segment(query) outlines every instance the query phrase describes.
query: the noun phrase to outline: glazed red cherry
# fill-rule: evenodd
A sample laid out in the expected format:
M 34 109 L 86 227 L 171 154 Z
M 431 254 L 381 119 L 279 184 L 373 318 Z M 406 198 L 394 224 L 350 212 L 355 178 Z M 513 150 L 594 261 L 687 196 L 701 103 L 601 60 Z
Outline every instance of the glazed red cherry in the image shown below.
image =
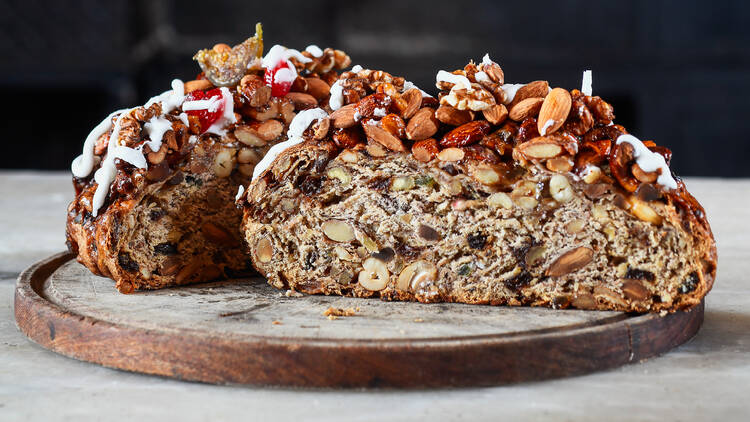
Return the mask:
M 296 74 L 292 64 L 288 61 L 282 59 L 274 68 L 265 70 L 264 79 L 266 84 L 272 88 L 272 96 L 277 97 L 282 97 L 289 93 Z
M 225 102 L 223 98 L 221 90 L 218 87 L 207 91 L 196 90 L 186 95 L 185 102 L 203 100 L 210 100 L 213 98 L 218 98 L 219 103 L 217 107 L 212 111 L 208 109 L 194 110 L 186 110 L 185 113 L 189 115 L 198 117 L 201 128 L 201 133 L 205 132 L 208 128 L 221 118 L 224 112 L 225 106 Z

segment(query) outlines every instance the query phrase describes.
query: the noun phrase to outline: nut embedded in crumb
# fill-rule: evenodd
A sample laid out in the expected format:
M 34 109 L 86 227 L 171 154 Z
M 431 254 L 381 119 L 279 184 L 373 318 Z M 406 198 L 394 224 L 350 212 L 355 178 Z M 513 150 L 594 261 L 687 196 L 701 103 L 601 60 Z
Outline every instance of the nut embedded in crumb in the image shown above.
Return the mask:
M 324 311 L 323 315 L 328 317 L 329 320 L 334 320 L 339 318 L 337 317 L 343 317 L 354 316 L 359 309 L 360 308 L 350 308 L 352 307 L 346 309 L 330 307 Z

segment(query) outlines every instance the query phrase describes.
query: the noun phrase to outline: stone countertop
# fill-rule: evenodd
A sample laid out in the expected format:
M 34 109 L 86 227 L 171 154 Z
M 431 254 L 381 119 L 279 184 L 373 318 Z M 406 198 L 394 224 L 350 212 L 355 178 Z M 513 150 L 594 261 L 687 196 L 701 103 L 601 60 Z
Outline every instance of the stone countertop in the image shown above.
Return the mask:
M 695 339 L 661 357 L 599 373 L 565 379 L 488 388 L 419 391 L 303 390 L 233 386 L 216 386 L 185 382 L 114 370 L 60 356 L 30 342 L 16 327 L 13 314 L 13 298 L 16 277 L 28 264 L 64 249 L 65 209 L 73 194 L 68 173 L 0 172 L 0 344 L 0 420 L 76 420 L 105 419 L 110 422 L 122 420 L 287 420 L 326 421 L 333 419 L 399 421 L 421 419 L 448 420 L 497 420 L 498 416 L 511 420 L 682 420 L 747 420 L 750 404 L 746 397 L 750 379 L 750 285 L 746 281 L 750 275 L 750 180 L 688 179 L 687 186 L 705 207 L 717 241 L 719 258 L 718 279 L 706 300 L 705 323 Z

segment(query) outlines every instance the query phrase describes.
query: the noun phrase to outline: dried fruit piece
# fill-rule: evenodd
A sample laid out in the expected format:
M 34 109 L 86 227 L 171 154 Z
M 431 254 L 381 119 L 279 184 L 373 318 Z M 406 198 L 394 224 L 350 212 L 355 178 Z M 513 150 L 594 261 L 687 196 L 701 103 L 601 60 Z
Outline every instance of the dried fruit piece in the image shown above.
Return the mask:
M 186 95 L 185 102 L 196 101 L 205 101 L 211 105 L 203 109 L 195 110 L 186 110 L 185 113 L 189 116 L 194 116 L 198 118 L 200 125 L 201 133 L 205 132 L 210 126 L 221 118 L 224 113 L 225 103 L 221 90 L 217 87 L 208 91 L 195 91 Z
M 262 28 L 260 23 L 256 23 L 256 31 L 254 36 L 235 46 L 229 51 L 225 48 L 217 48 L 200 50 L 192 58 L 198 62 L 206 77 L 216 87 L 231 86 L 237 84 L 245 74 L 251 61 L 262 56 L 263 50 Z
M 562 276 L 576 271 L 586 266 L 592 261 L 594 251 L 586 246 L 582 246 L 571 250 L 558 257 L 550 266 L 545 273 L 547 276 L 556 277 Z
M 295 76 L 296 72 L 293 64 L 286 60 L 281 60 L 276 64 L 274 68 L 266 69 L 264 75 L 264 79 L 267 85 L 271 87 L 272 96 L 277 97 L 284 97 L 290 92 L 294 79 L 291 78 Z

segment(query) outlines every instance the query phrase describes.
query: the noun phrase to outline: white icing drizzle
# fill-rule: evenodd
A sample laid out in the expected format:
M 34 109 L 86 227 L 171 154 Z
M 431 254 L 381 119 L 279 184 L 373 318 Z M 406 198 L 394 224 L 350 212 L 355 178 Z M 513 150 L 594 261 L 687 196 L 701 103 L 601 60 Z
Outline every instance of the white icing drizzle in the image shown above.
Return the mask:
M 280 45 L 274 45 L 263 58 L 261 62 L 263 67 L 267 69 L 274 69 L 281 61 L 285 61 L 293 57 L 302 63 L 307 63 L 313 60 L 302 55 L 298 50 L 290 49 Z
M 489 54 L 487 53 L 483 56 L 482 60 L 482 64 L 485 65 L 495 64 L 495 62 L 491 60 Z
M 590 96 L 592 95 L 592 71 L 590 70 L 585 70 L 583 71 L 581 92 L 585 95 Z
M 323 56 L 324 52 L 316 45 L 310 45 L 306 47 L 305 51 L 313 55 L 314 57 L 318 58 Z
M 274 82 L 278 84 L 285 83 L 292 83 L 297 78 L 297 74 L 296 70 L 292 67 L 293 68 L 282 68 L 274 73 Z
M 555 120 L 553 119 L 548 119 L 544 124 L 542 128 L 540 133 L 542 136 L 546 135 L 548 129 L 555 124 Z
M 634 150 L 633 154 L 639 167 L 645 172 L 658 172 L 657 183 L 669 189 L 677 189 L 677 183 L 671 175 L 671 172 L 663 156 L 648 149 L 639 139 L 632 135 L 628 134 L 624 134 L 619 136 L 616 142 L 617 145 L 624 143 L 628 143 L 633 146 Z
M 426 97 L 432 98 L 432 96 L 417 86 L 413 83 L 405 79 L 402 92 L 405 92 L 409 90 L 414 88 L 419 89 L 422 94 L 423 98 Z
M 504 104 L 508 104 L 512 102 L 518 90 L 527 84 L 504 84 L 500 86 L 505 93 L 505 99 Z
M 206 110 L 210 112 L 215 112 L 219 107 L 222 103 L 222 98 L 218 97 L 210 97 L 209 99 L 188 101 L 184 102 L 182 106 L 182 110 L 185 111 Z
M 355 73 L 358 73 L 362 71 L 363 69 L 363 67 L 359 65 L 356 65 L 352 67 L 351 71 Z
M 374 116 L 379 117 L 385 117 L 387 114 L 387 112 L 385 108 L 375 108 L 373 112 Z
M 226 134 L 226 131 L 225 127 L 230 124 L 235 123 L 237 120 L 234 114 L 233 100 L 233 96 L 227 87 L 221 87 L 220 90 L 221 91 L 224 104 L 224 110 L 222 116 L 207 129 L 205 133 L 210 133 L 222 136 Z
M 96 217 L 108 194 L 117 173 L 115 159 L 123 160 L 138 168 L 147 168 L 148 164 L 142 149 L 147 144 L 152 151 L 158 151 L 161 147 L 164 134 L 172 128 L 172 122 L 161 116 L 154 117 L 144 124 L 144 128 L 150 139 L 134 149 L 123 145 L 119 137 L 123 119 L 138 107 L 113 112 L 91 131 L 84 142 L 83 153 L 74 159 L 71 165 L 71 171 L 77 177 L 81 178 L 89 176 L 95 164 L 96 157 L 94 151 L 97 139 L 111 130 L 106 153 L 99 168 L 94 174 L 94 180 L 97 184 L 92 201 L 92 215 Z M 145 109 L 158 102 L 161 104 L 162 115 L 167 114 L 179 107 L 185 105 L 184 110 L 195 110 L 206 109 L 216 111 L 222 103 L 221 99 L 215 97 L 207 100 L 185 102 L 184 84 L 180 79 L 174 79 L 171 84 L 172 89 L 149 99 L 144 105 Z M 231 92 L 223 86 L 221 90 L 224 104 L 224 111 L 220 119 L 206 131 L 221 135 L 225 134 L 224 126 L 236 122 Z M 187 114 L 183 112 L 177 117 L 188 126 L 189 122 Z M 194 135 L 189 138 L 189 143 L 196 143 L 198 138 Z M 119 114 L 113 126 L 112 118 Z
M 442 82 L 451 83 L 455 85 L 451 88 L 451 92 L 456 89 L 466 89 L 468 93 L 474 91 L 469 80 L 466 76 L 453 74 L 446 71 L 440 70 L 436 76 L 436 82 Z
M 316 120 L 325 119 L 328 115 L 322 108 L 315 108 L 299 112 L 294 118 L 290 124 L 287 132 L 288 140 L 275 145 L 271 147 L 263 158 L 254 168 L 252 180 L 254 180 L 260 176 L 281 153 L 287 149 L 304 141 L 302 135 L 307 128 Z
M 95 156 L 94 151 L 96 142 L 100 137 L 108 132 L 112 127 L 112 118 L 119 113 L 123 113 L 126 109 L 122 109 L 114 112 L 109 115 L 96 126 L 89 134 L 84 142 L 83 153 L 75 158 L 71 165 L 71 171 L 75 177 L 82 178 L 89 176 L 95 164 Z
M 143 125 L 148 135 L 150 140 L 145 142 L 152 151 L 157 151 L 161 148 L 163 136 L 167 131 L 172 130 L 172 122 L 160 116 L 155 116 Z
M 243 185 L 241 185 L 238 187 L 238 191 L 235 197 L 235 202 L 239 201 L 245 191 L 245 189 Z
M 480 72 L 475 73 L 475 79 L 478 83 L 487 82 L 491 82 L 491 81 L 487 74 L 483 71 L 478 71 Z
M 338 80 L 331 86 L 330 91 L 329 106 L 333 111 L 340 109 L 343 105 L 344 100 L 343 95 L 343 87 L 341 84 L 341 80 Z
M 178 117 L 185 125 L 189 127 L 189 122 L 188 115 L 185 113 L 183 112 L 179 114 Z

